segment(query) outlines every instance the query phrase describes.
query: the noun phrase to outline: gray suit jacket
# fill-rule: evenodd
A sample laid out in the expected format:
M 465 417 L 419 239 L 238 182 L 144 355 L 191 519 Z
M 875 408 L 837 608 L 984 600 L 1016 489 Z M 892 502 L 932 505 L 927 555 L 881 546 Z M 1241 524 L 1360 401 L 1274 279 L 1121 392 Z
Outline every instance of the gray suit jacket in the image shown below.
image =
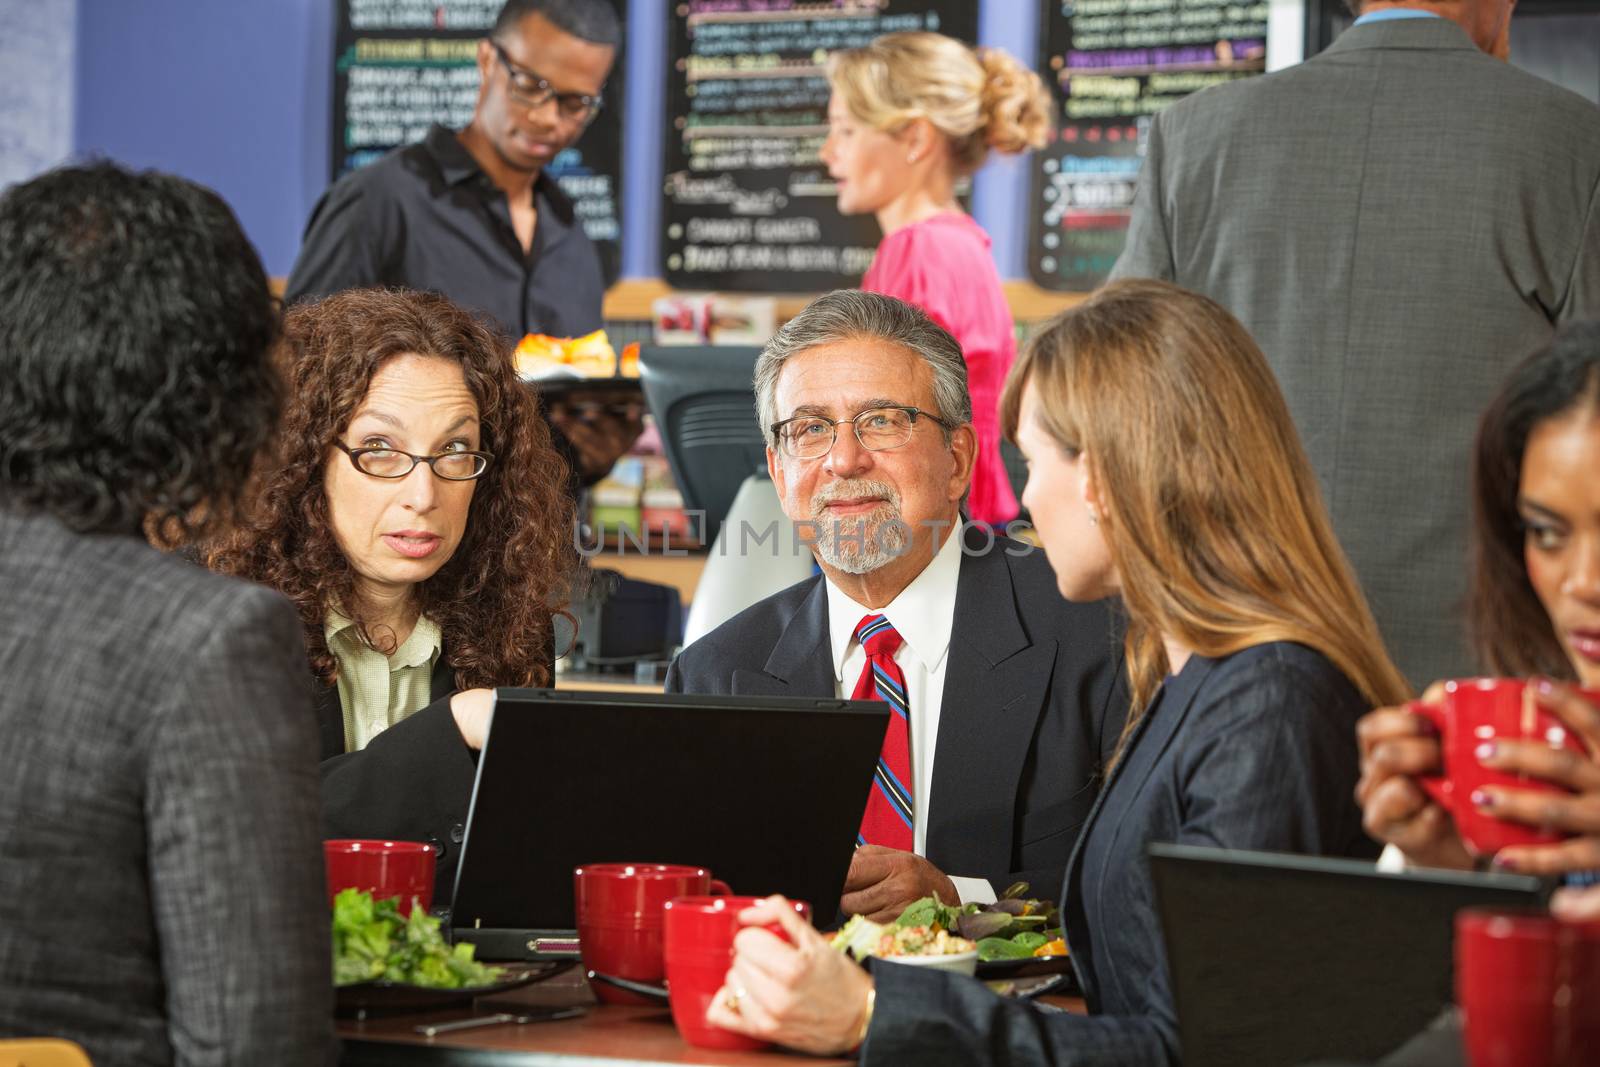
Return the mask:
M 1284 71 L 1203 91 L 1154 119 L 1127 247 L 1112 276 L 1155 276 L 1207 294 L 1241 317 L 1272 363 L 1325 491 L 1335 526 L 1358 572 L 1396 660 L 1415 684 L 1465 672 L 1469 667 L 1459 609 L 1465 589 L 1468 455 L 1476 420 L 1512 364 L 1549 337 L 1557 321 L 1600 314 L 1600 108 L 1484 54 L 1453 21 L 1422 19 L 1354 26 L 1318 57 Z
M 110 1065 L 315 1065 L 333 1062 L 328 912 L 320 850 L 316 736 L 299 623 L 291 606 L 275 593 L 204 571 L 128 536 L 78 534 L 50 518 L 0 509 L 0 1036 L 62 1036 L 85 1045 L 95 1063 Z
M 926 839 L 926 857 L 947 874 L 986 878 L 998 893 L 1015 881 L 1028 881 L 1038 895 L 1051 894 L 1097 794 L 1101 769 L 1120 736 L 1127 710 L 1112 619 L 1105 603 L 1074 604 L 1061 599 L 1043 552 L 1001 537 L 983 552 L 984 537 L 969 530 L 958 578 L 952 631 L 935 748 L 933 786 Z M 825 586 L 818 575 L 756 604 L 686 648 L 671 665 L 665 686 L 668 692 L 774 696 L 832 697 L 836 695 Z

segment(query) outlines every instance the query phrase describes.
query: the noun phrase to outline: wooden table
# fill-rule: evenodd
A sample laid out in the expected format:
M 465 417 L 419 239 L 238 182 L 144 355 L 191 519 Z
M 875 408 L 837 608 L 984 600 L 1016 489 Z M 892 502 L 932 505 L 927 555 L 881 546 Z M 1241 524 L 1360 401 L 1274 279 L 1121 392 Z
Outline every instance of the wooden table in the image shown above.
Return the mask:
M 801 1057 L 784 1051 L 736 1052 L 701 1049 L 686 1044 L 678 1035 L 667 1008 L 597 1005 L 579 969 L 496 997 L 482 999 L 470 1008 L 386 1017 L 364 1021 L 340 1020 L 337 1030 L 343 1042 L 342 1067 L 369 1067 L 380 1064 L 456 1067 L 564 1067 L 669 1064 L 720 1067 L 801 1067 L 851 1064 L 853 1060 Z M 511 1012 L 528 1005 L 589 1005 L 589 1013 L 577 1019 L 490 1026 L 426 1038 L 413 1029 L 420 1024 Z M 1050 997 L 1049 1002 L 1072 1011 L 1083 1011 L 1081 999 Z
M 558 690 L 584 690 L 604 692 L 659 694 L 663 691 L 663 683 L 638 683 L 625 674 L 589 672 L 557 671 L 554 681 L 554 688 Z

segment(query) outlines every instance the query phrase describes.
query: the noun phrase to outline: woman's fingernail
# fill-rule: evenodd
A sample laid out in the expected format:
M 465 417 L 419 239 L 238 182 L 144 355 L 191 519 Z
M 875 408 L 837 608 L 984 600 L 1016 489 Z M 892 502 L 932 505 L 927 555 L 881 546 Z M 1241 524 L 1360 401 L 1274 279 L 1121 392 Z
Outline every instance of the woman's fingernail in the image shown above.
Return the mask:
M 1494 867 L 1507 870 L 1517 870 L 1517 862 L 1515 857 L 1498 854 L 1493 859 L 1492 863 Z
M 1470 798 L 1471 803 L 1476 807 L 1482 809 L 1487 809 L 1492 807 L 1494 803 L 1494 797 L 1481 789 L 1476 789 L 1471 793 Z
M 1474 751 L 1476 758 L 1482 761 L 1495 759 L 1497 752 L 1497 746 L 1495 742 L 1487 741 L 1478 745 Z
M 1543 678 L 1539 678 L 1536 683 L 1536 690 L 1541 694 L 1548 695 L 1553 694 L 1557 691 L 1557 687 L 1555 683 L 1549 679 Z

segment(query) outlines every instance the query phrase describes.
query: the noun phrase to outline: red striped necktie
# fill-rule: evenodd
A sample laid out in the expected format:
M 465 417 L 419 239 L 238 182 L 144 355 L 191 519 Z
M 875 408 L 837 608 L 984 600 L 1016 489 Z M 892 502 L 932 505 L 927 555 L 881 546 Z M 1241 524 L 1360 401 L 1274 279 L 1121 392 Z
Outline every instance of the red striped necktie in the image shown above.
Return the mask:
M 908 701 L 904 675 L 892 656 L 904 640 L 882 614 L 868 614 L 859 623 L 854 634 L 866 652 L 868 660 L 851 696 L 854 700 L 882 700 L 892 709 L 858 838 L 858 844 L 873 844 L 911 852 L 914 845 L 913 816 L 914 811 L 910 757 Z

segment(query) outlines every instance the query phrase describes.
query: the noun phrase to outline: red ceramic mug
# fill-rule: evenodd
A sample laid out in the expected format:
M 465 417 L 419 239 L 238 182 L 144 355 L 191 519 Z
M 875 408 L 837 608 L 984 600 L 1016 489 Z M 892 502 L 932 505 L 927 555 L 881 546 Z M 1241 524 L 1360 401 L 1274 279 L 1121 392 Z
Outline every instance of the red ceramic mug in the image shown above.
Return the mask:
M 414 906 L 425 911 L 432 905 L 436 860 L 434 849 L 429 844 L 407 841 L 342 839 L 324 841 L 324 850 L 327 885 L 330 902 L 344 888 L 353 888 L 370 892 L 375 899 L 398 897 L 400 914 L 409 916 Z
M 1466 909 L 1456 916 L 1456 995 L 1463 1014 L 1465 1045 L 1471 1067 L 1591 1067 L 1600 1062 L 1600 923 L 1568 924 L 1546 913 Z
M 710 1025 L 705 1017 L 713 997 L 723 984 L 734 957 L 733 938 L 742 927 L 737 918 L 740 912 L 764 899 L 744 896 L 691 896 L 670 900 L 665 906 L 664 940 L 666 972 L 673 1020 L 684 1040 L 693 1045 L 710 1048 L 751 1050 L 769 1047 L 770 1043 Z M 790 901 L 796 912 L 809 923 L 812 910 L 806 902 Z M 764 927 L 787 942 L 788 934 L 776 923 Z
M 584 864 L 574 870 L 574 902 L 582 959 L 586 970 L 640 982 L 659 984 L 665 976 L 662 935 L 665 903 L 675 897 L 731 894 L 730 888 L 702 867 L 651 863 Z M 601 1001 L 623 1004 L 647 1004 L 649 1000 L 600 981 L 591 986 Z
M 1407 709 L 1431 722 L 1440 734 L 1442 773 L 1417 779 L 1430 796 L 1451 814 L 1465 845 L 1477 856 L 1491 856 L 1507 846 L 1556 844 L 1567 836 L 1504 820 L 1479 810 L 1470 798 L 1485 784 L 1525 790 L 1559 792 L 1561 787 L 1528 776 L 1493 770 L 1480 764 L 1475 752 L 1481 744 L 1496 740 L 1541 740 L 1553 747 L 1564 746 L 1584 755 L 1583 743 L 1556 718 L 1538 706 L 1536 687 L 1518 679 L 1458 679 L 1445 683 L 1443 697 L 1436 705 L 1414 700 Z M 1589 699 L 1600 702 L 1600 693 L 1583 693 Z

